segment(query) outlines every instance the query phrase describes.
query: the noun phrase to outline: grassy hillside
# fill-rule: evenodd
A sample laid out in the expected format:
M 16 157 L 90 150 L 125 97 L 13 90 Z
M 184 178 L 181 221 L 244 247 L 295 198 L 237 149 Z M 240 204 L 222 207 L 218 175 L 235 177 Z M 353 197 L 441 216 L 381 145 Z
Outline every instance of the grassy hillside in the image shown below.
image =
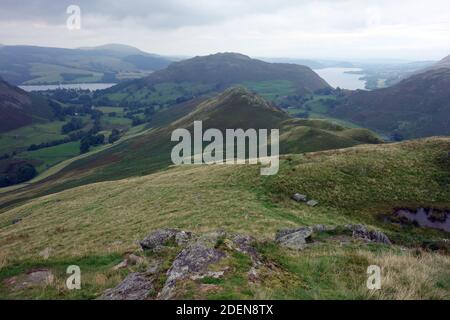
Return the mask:
M 443 68 L 415 75 L 389 88 L 371 91 L 359 91 L 350 93 L 330 114 L 335 117 L 341 118 L 388 135 L 394 135 L 400 139 L 406 139 L 450 134 L 450 69 Z
M 280 129 L 280 152 L 284 154 L 294 152 L 306 152 L 348 147 L 366 143 L 380 143 L 379 139 L 369 131 L 349 129 L 320 120 L 307 120 L 293 119 L 285 112 L 275 107 L 268 101 L 242 88 L 233 88 L 216 97 L 199 104 L 188 114 L 168 124 L 164 124 L 160 127 L 156 126 L 152 128 L 146 133 L 119 143 L 106 150 L 73 162 L 56 175 L 19 192 L 27 196 L 59 191 L 71 187 L 99 181 L 116 180 L 133 176 L 140 176 L 164 169 L 172 164 L 170 156 L 172 148 L 176 143 L 171 141 L 171 135 L 174 130 L 180 128 L 186 128 L 192 132 L 194 121 L 203 120 L 203 129 L 214 128 L 221 130 L 237 128 L 248 129 Z M 17 194 L 5 194 L 1 200 L 2 205 L 22 198 Z M 176 116 L 180 116 L 179 111 L 174 109 Z
M 94 184 L 39 198 L 0 214 L 0 297 L 67 298 L 96 298 L 106 289 L 115 285 L 137 266 L 115 271 L 111 268 L 120 262 L 125 254 L 137 250 L 136 242 L 156 228 L 171 227 L 198 232 L 206 232 L 222 228 L 228 231 L 250 234 L 261 242 L 257 250 L 274 266 L 264 272 L 258 282 L 249 282 L 245 275 L 251 266 L 244 257 L 236 256 L 231 260 L 229 272 L 222 280 L 191 280 L 179 294 L 181 298 L 264 298 L 405 299 L 450 299 L 450 259 L 445 252 L 427 252 L 420 248 L 431 242 L 448 237 L 447 233 L 384 222 L 383 217 L 393 213 L 394 207 L 450 207 L 450 161 L 446 153 L 450 148 L 450 138 L 435 138 L 396 144 L 357 147 L 341 150 L 284 156 L 278 176 L 261 177 L 257 166 L 183 166 L 143 177 Z M 278 228 L 320 224 L 336 226 L 347 223 L 363 223 L 386 233 L 395 244 L 390 246 L 353 242 L 343 245 L 333 240 L 318 243 L 301 252 L 288 251 L 275 245 L 272 240 Z M 21 290 L 12 289 L 5 280 L 38 267 L 51 269 L 56 276 L 56 283 L 47 287 Z M 78 263 L 83 269 L 83 290 L 75 292 L 66 291 L 63 287 L 65 266 Z M 383 289 L 375 293 L 365 290 L 366 270 L 371 263 L 383 267 Z M 293 192 L 303 192 L 320 201 L 320 205 L 314 208 L 289 200 Z M 213 283 L 219 287 L 218 292 L 210 293 L 196 290 L 203 283 Z M 19 224 L 10 225 L 13 218 L 23 218 Z

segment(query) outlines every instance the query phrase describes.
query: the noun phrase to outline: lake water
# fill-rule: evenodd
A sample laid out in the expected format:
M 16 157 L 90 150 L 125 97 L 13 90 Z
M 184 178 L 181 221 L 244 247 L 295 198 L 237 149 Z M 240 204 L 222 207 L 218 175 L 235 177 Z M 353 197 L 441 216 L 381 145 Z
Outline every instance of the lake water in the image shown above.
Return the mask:
M 355 68 L 325 68 L 323 69 L 319 69 L 313 70 L 318 74 L 334 88 L 340 87 L 342 89 L 354 90 L 361 89 L 365 89 L 365 81 L 359 79 L 363 75 L 355 74 L 350 74 L 346 72 L 353 72 L 360 71 L 363 69 Z
M 50 85 L 26 85 L 20 86 L 20 88 L 28 92 L 39 91 L 54 90 L 59 89 L 76 89 L 89 90 L 93 91 L 107 89 L 117 84 L 114 83 L 82 83 L 78 84 L 72 84 Z

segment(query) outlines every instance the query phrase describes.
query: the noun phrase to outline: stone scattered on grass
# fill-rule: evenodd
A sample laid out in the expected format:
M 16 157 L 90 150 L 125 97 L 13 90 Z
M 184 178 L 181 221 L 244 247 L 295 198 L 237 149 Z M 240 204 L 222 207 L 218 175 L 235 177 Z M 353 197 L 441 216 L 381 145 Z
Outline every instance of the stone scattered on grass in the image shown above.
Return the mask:
M 319 203 L 319 202 L 315 200 L 311 200 L 307 202 L 307 205 L 313 207 L 317 206 Z
M 302 194 L 297 193 L 292 196 L 292 199 L 298 202 L 306 202 L 307 200 L 307 196 Z

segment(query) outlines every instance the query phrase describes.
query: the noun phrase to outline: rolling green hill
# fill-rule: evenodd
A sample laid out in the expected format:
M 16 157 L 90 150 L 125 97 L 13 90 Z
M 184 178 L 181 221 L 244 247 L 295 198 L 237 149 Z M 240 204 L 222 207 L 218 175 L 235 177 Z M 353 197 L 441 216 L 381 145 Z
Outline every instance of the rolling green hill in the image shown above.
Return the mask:
M 199 57 L 173 63 L 167 68 L 153 73 L 147 77 L 115 86 L 104 91 L 106 96 L 116 104 L 139 105 L 153 105 L 161 107 L 168 106 L 203 95 L 214 94 L 234 85 L 242 85 L 263 95 L 267 98 L 273 100 L 286 95 L 295 94 L 300 95 L 329 87 L 329 85 L 308 67 L 293 64 L 269 63 L 254 59 L 244 55 L 235 53 L 220 53 L 212 55 Z
M 162 259 L 163 267 L 157 278 L 160 284 L 168 279 L 165 273 L 179 250 L 176 246 L 160 255 L 140 252 L 136 242 L 158 228 L 177 228 L 203 234 L 219 229 L 253 236 L 258 242 L 256 249 L 263 258 L 261 266 L 257 267 L 257 278 L 250 278 L 251 262 L 245 255 L 229 252 L 230 256 L 214 267 L 227 270 L 222 277 L 186 280 L 178 284 L 177 297 L 213 299 L 449 299 L 450 258 L 445 251 L 427 251 L 421 248 L 449 237 L 445 232 L 424 229 L 411 225 L 392 224 L 382 219 L 398 207 L 450 207 L 450 164 L 447 153 L 450 143 L 449 138 L 433 138 L 396 144 L 359 146 L 348 149 L 284 156 L 278 176 L 266 178 L 260 176 L 258 166 L 179 166 L 151 175 L 117 181 L 92 184 L 36 199 L 0 214 L 0 297 L 46 299 L 76 298 L 91 299 L 99 297 L 105 289 L 116 286 L 127 274 L 148 269 L 148 264 L 129 265 L 122 269 L 112 269 L 132 251 L 150 260 Z M 281 228 L 318 225 L 340 226 L 349 223 L 362 223 L 385 232 L 394 244 L 390 246 L 349 240 L 341 235 L 322 233 L 313 237 L 314 243 L 301 252 L 278 247 L 274 241 L 275 232 Z M 54 273 L 55 281 L 43 287 L 18 288 L 13 284 L 37 267 Z M 74 264 L 82 267 L 83 281 L 82 290 L 64 290 L 65 267 Z M 368 265 L 379 265 L 383 271 L 382 291 L 370 292 L 365 287 L 367 277 L 366 270 Z M 318 207 L 311 207 L 289 199 L 294 192 L 304 192 L 321 203 Z M 215 248 L 230 246 L 229 238 L 220 238 Z M 202 290 L 207 284 L 215 286 L 213 291 Z M 11 224 L 12 219 L 22 219 L 19 223 Z
M 124 80 L 142 77 L 153 71 L 165 68 L 171 61 L 163 57 L 146 53 L 132 47 L 121 45 L 107 45 L 98 47 L 74 49 L 53 48 L 30 46 L 0 46 L 0 75 L 9 82 L 18 85 L 74 83 L 108 82 L 113 83 Z

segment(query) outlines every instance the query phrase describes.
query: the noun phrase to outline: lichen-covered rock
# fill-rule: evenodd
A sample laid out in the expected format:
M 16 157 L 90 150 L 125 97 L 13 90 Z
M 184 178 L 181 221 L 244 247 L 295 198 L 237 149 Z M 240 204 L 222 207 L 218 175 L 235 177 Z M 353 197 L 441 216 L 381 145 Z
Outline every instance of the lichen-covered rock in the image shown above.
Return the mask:
M 353 238 L 369 242 L 381 243 L 385 244 L 390 245 L 392 244 L 389 238 L 383 233 L 379 231 L 373 230 L 369 230 L 366 226 L 362 225 L 347 225 L 346 227 L 350 232 L 351 230 Z
M 284 247 L 294 250 L 303 250 L 307 246 L 307 242 L 313 233 L 313 229 L 309 227 L 303 227 L 295 229 L 286 229 L 280 230 L 277 234 L 275 239 L 278 244 Z
M 159 251 L 165 247 L 170 241 L 174 241 L 178 245 L 182 246 L 187 244 L 187 243 L 191 237 L 191 233 L 174 229 L 161 229 L 155 231 L 148 236 L 140 242 L 142 249 L 146 250 Z
M 224 253 L 216 249 L 205 244 L 200 241 L 190 245 L 183 250 L 176 258 L 167 273 L 167 277 L 168 277 L 164 286 L 158 297 L 160 299 L 164 300 L 171 299 L 173 296 L 177 281 L 183 279 L 194 277 L 197 279 L 208 275 L 207 270 L 210 265 L 216 263 L 226 255 Z
M 106 290 L 104 294 L 100 298 L 100 300 L 144 300 L 148 298 L 151 292 L 154 288 L 152 280 L 141 273 L 132 273 L 125 278 L 116 288 Z

